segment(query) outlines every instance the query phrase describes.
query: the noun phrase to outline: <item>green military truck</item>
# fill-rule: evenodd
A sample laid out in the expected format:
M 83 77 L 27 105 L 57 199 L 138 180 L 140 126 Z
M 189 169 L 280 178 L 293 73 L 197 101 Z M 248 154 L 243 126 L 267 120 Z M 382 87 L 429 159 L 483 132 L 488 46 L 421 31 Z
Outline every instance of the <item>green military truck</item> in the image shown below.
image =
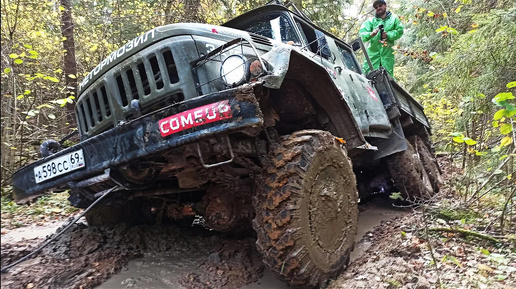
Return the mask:
M 18 203 L 25 203 L 50 191 L 56 192 L 69 191 L 71 205 L 85 209 L 101 197 L 100 202 L 88 210 L 86 218 L 91 226 L 120 222 L 145 223 L 167 220 L 194 219 L 210 229 L 226 232 L 244 230 L 252 225 L 257 237 L 257 247 L 267 267 L 281 279 L 292 285 L 319 285 L 338 274 L 347 265 L 357 229 L 358 199 L 377 193 L 399 192 L 407 200 L 427 199 L 438 190 L 441 181 L 439 170 L 429 143 L 430 126 L 421 106 L 381 69 L 364 76 L 354 53 L 364 47 L 360 41 L 348 44 L 319 28 L 294 7 L 272 4 L 248 12 L 220 26 L 204 24 L 173 24 L 155 28 L 114 51 L 88 74 L 81 83 L 75 111 L 81 142 L 63 149 L 57 141 L 46 141 L 42 145 L 43 158 L 17 171 L 13 176 L 14 194 Z

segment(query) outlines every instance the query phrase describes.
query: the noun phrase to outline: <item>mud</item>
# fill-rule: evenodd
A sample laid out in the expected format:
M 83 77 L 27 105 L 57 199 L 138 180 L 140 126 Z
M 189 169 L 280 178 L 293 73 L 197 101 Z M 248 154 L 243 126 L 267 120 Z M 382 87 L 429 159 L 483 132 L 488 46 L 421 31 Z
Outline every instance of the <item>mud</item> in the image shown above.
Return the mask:
M 137 266 L 150 270 L 153 274 L 129 277 L 122 280 L 115 280 L 113 285 L 103 285 L 98 288 L 175 288 L 234 288 L 257 281 L 262 275 L 264 267 L 255 246 L 253 238 L 236 238 L 208 231 L 200 227 L 184 227 L 177 225 L 143 226 L 130 227 L 123 224 L 113 227 L 88 228 L 85 224 L 78 223 L 35 257 L 22 263 L 1 276 L 2 288 L 94 288 L 104 282 L 110 277 L 124 270 L 128 270 L 128 261 L 137 257 L 149 258 L 145 261 L 137 261 Z M 29 240 L 15 238 L 10 233 L 2 238 L 1 260 L 2 268 L 34 250 L 37 244 L 43 243 L 43 239 Z
M 170 225 L 129 227 L 123 224 L 115 227 L 89 228 L 80 222 L 36 257 L 18 265 L 8 273 L 1 275 L 2 288 L 95 288 L 104 289 L 143 288 L 156 289 L 171 288 L 184 289 L 195 288 L 284 289 L 291 288 L 275 278 L 271 272 L 265 270 L 255 246 L 255 236 L 233 236 L 186 225 Z M 429 251 L 429 240 L 424 235 L 424 222 L 420 212 L 392 207 L 387 198 L 360 205 L 357 241 L 350 265 L 345 272 L 330 284 L 326 289 L 355 288 L 411 288 L 426 289 L 439 287 L 439 282 L 448 288 L 516 288 L 516 257 L 513 244 L 511 254 L 505 249 L 491 246 L 485 242 L 466 243 L 462 240 L 448 236 L 444 241 L 440 235 L 435 235 L 433 243 L 435 257 L 439 262 L 440 271 L 435 271 Z M 2 268 L 30 252 L 40 243 L 44 242 L 43 236 L 50 230 L 55 230 L 56 223 L 45 226 L 38 226 L 2 233 L 1 256 Z M 483 253 L 479 247 L 488 249 L 494 256 L 505 256 L 503 267 L 499 260 Z M 453 194 L 445 187 L 442 191 L 444 199 L 451 199 Z M 438 220 L 428 220 L 434 226 L 439 225 Z M 454 261 L 445 261 L 448 256 L 454 256 Z M 501 280 L 497 274 L 502 274 L 507 279 Z M 491 272 L 491 268 L 496 268 L 499 273 Z M 445 171 L 444 177 L 453 174 Z M 445 177 L 445 183 L 452 182 Z
M 373 245 L 363 253 L 361 257 L 355 259 L 341 276 L 329 285 L 326 289 L 367 289 L 371 288 L 386 289 L 396 288 L 401 289 L 462 288 L 516 288 L 516 264 L 515 243 L 506 243 L 495 246 L 484 240 L 467 240 L 460 236 L 446 235 L 433 235 L 425 233 L 427 227 L 441 226 L 444 220 L 435 218 L 428 214 L 423 214 L 421 210 L 414 210 L 398 219 L 384 222 L 366 235 L 368 239 Z M 448 185 L 459 180 L 463 174 L 459 168 L 453 165 L 453 160 L 447 157 L 438 159 L 443 171 L 444 185 L 437 196 L 433 196 L 436 202 L 449 202 L 457 197 Z M 489 255 L 504 256 L 504 267 L 492 259 Z M 488 255 L 482 253 L 481 248 L 488 249 Z M 439 206 L 438 203 L 427 207 Z M 497 272 L 491 268 L 498 268 Z M 498 274 L 503 273 L 503 278 Z
M 230 236 L 206 230 L 201 227 L 171 225 L 130 227 L 122 224 L 115 227 L 88 228 L 84 223 L 79 222 L 34 258 L 20 264 L 1 276 L 2 288 L 94 288 L 103 289 L 126 288 L 193 288 L 240 288 L 244 289 L 259 288 L 289 288 L 265 269 L 260 256 L 256 249 L 254 237 Z M 57 224 L 17 230 L 2 236 L 1 257 L 2 268 L 29 253 L 45 240 L 43 237 L 50 231 L 56 231 Z M 372 240 L 367 232 L 380 224 L 381 220 L 393 218 L 404 213 L 378 202 L 363 206 L 360 219 L 358 241 L 353 258 L 357 258 L 369 248 Z
M 409 213 L 400 220 L 394 221 L 384 221 L 381 226 L 377 227 L 375 231 L 367 235 L 369 241 L 375 245 L 367 250 L 361 256 L 351 263 L 350 267 L 336 280 L 326 289 L 332 289 L 379 288 L 407 288 L 425 289 L 436 288 L 436 282 L 435 275 L 427 274 L 429 275 L 421 274 L 421 270 L 429 265 L 426 259 L 420 258 L 421 246 L 406 246 L 405 237 L 401 236 L 400 232 L 405 232 L 410 235 L 413 229 L 412 225 L 419 221 Z M 418 245 L 425 243 L 418 240 Z
M 406 208 L 395 208 L 390 201 L 383 198 L 377 198 L 376 199 L 370 200 L 365 204 L 359 207 L 360 209 L 357 235 L 355 239 L 356 243 L 354 249 L 351 253 L 350 260 L 351 264 L 364 255 L 371 247 L 374 241 L 374 237 L 383 231 L 382 227 L 389 226 L 398 219 L 411 212 Z
M 2 288 L 30 288 L 37 285 L 37 288 L 93 288 L 124 268 L 130 259 L 148 254 L 160 254 L 166 251 L 169 256 L 189 255 L 193 252 L 214 251 L 215 244 L 219 244 L 223 241 L 206 231 L 193 229 L 185 231 L 175 226 L 147 226 L 129 227 L 125 225 L 119 225 L 115 227 L 89 228 L 82 224 L 77 224 L 54 243 L 43 250 L 38 256 L 15 267 L 9 272 L 1 275 Z M 2 243 L 1 257 L 2 267 L 13 262 L 30 251 L 34 248 L 34 241 L 29 240 L 16 243 Z
M 182 278 L 181 283 L 185 288 L 192 289 L 227 288 L 237 288 L 248 283 L 258 280 L 262 275 L 264 267 L 261 257 L 257 253 L 254 239 L 244 239 L 246 240 L 227 241 L 215 252 L 210 255 L 207 261 L 201 265 L 199 272 L 188 273 Z
M 134 259 L 118 274 L 114 276 L 96 288 L 98 289 L 139 288 L 157 289 L 164 288 L 237 288 L 245 284 L 258 280 L 262 273 L 264 268 L 254 246 L 254 239 L 246 239 L 238 240 L 213 237 L 198 244 L 204 246 L 210 243 L 214 245 L 191 251 L 174 254 L 169 250 L 163 253 L 146 254 L 141 258 Z

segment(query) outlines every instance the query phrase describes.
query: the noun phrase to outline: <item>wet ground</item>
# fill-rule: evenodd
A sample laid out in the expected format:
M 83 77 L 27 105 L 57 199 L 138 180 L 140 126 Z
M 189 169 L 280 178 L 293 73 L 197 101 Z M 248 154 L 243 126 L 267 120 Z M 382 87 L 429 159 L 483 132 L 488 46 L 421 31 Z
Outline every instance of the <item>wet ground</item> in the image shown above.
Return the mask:
M 36 257 L 20 264 L 1 276 L 1 288 L 96 288 L 105 289 L 120 288 L 173 288 L 184 289 L 196 288 L 284 289 L 289 288 L 266 271 L 255 248 L 255 239 L 251 237 L 237 237 L 214 233 L 198 227 L 172 225 L 131 227 L 120 225 L 113 228 L 89 228 L 80 222 Z M 360 205 L 359 230 L 350 265 L 340 277 L 330 283 L 326 289 L 382 288 L 390 289 L 471 288 L 516 288 L 516 242 L 504 239 L 502 244 L 495 245 L 483 239 L 467 240 L 458 235 L 425 233 L 428 227 L 442 226 L 443 220 L 431 215 L 425 215 L 419 210 L 394 208 L 388 200 L 377 199 Z M 2 268 L 29 253 L 44 240 L 44 236 L 58 229 L 61 223 L 54 222 L 43 225 L 13 230 L 2 230 L 1 259 Z M 437 198 L 450 202 L 455 197 L 451 191 L 444 188 Z M 516 215 L 514 215 L 508 230 L 515 232 Z
M 36 257 L 20 264 L 1 277 L 2 288 L 95 288 L 104 289 L 127 288 L 147 288 L 151 289 L 170 288 L 235 288 L 250 289 L 265 288 L 272 289 L 289 288 L 265 269 L 255 248 L 254 239 L 249 237 L 237 238 L 210 232 L 200 227 L 157 226 L 151 227 L 146 226 L 132 227 L 121 225 L 114 228 L 88 228 L 80 222 Z M 352 255 L 352 261 L 360 257 L 370 247 L 374 229 L 383 221 L 388 221 L 405 214 L 404 210 L 395 208 L 388 202 L 377 200 L 361 206 L 356 248 Z M 44 226 L 35 226 L 11 231 L 2 236 L 2 268 L 33 250 L 43 240 L 42 238 L 58 229 L 60 223 L 51 223 Z
M 130 261 L 126 269 L 111 278 L 101 285 L 96 288 L 101 289 L 115 289 L 120 288 L 124 285 L 130 285 L 123 288 L 150 288 L 154 289 L 169 288 L 188 288 L 175 281 L 183 278 L 184 274 L 188 272 L 192 272 L 189 276 L 199 275 L 200 271 L 198 269 L 203 262 L 213 256 L 206 252 L 205 254 L 198 254 L 195 256 L 183 256 L 180 258 L 176 258 L 165 255 L 150 255 Z M 371 245 L 372 230 L 376 227 L 380 225 L 382 221 L 388 221 L 405 214 L 406 210 L 398 208 L 394 208 L 389 202 L 376 199 L 361 207 L 362 208 L 359 219 L 358 233 L 356 239 L 357 244 L 351 256 L 351 262 L 364 254 Z M 257 281 L 238 288 L 245 289 L 282 289 L 291 288 L 284 283 L 276 279 L 271 272 L 265 270 L 262 277 Z M 247 249 L 253 254 L 257 254 L 252 247 Z M 256 267 L 259 271 L 264 270 L 260 265 Z M 246 262 L 246 266 L 252 263 Z M 174 287 L 170 287 L 173 283 Z

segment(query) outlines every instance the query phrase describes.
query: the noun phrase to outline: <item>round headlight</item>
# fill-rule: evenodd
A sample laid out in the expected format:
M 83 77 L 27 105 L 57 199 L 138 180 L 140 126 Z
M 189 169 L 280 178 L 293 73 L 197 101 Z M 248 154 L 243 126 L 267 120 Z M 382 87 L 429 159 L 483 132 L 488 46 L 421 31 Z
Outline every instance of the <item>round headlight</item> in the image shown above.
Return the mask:
M 224 82 L 228 86 L 233 86 L 243 84 L 247 79 L 247 73 L 248 71 L 247 66 L 247 61 L 245 57 L 241 55 L 231 55 L 224 60 L 222 64 L 220 74 Z

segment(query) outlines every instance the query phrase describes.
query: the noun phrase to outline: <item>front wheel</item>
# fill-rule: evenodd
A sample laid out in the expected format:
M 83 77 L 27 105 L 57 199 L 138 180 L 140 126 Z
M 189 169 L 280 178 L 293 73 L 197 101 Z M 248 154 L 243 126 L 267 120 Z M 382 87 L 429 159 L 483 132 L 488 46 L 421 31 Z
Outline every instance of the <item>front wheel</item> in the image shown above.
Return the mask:
M 358 211 L 358 195 L 355 176 L 353 172 L 351 162 L 345 151 L 330 133 L 316 130 L 303 130 L 281 138 L 281 143 L 271 151 L 270 162 L 257 182 L 258 193 L 253 202 L 256 216 L 253 222 L 253 227 L 257 233 L 257 246 L 268 268 L 289 285 L 322 285 L 330 278 L 337 276 L 349 261 L 349 257 L 354 245 L 354 239 L 357 231 Z
M 139 199 L 116 203 L 99 203 L 89 210 L 85 215 L 89 227 L 111 226 L 123 223 L 130 225 L 150 224 L 154 223 L 154 218 L 151 213 L 150 204 L 145 200 Z

